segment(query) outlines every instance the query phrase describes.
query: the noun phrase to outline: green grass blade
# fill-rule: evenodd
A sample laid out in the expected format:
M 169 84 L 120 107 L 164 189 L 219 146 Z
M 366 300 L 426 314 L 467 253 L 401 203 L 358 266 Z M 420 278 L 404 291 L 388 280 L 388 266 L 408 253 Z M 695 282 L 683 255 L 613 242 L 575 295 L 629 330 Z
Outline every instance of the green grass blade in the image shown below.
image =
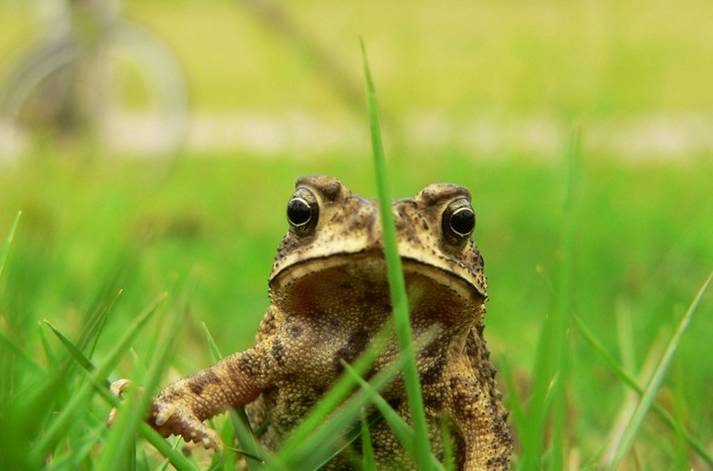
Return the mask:
M 404 375 L 408 402 L 414 427 L 416 452 L 418 457 L 416 464 L 422 469 L 427 469 L 431 466 L 428 458 L 430 453 L 430 444 L 416 360 L 414 355 L 408 303 L 401 261 L 398 250 L 396 233 L 386 175 L 386 167 L 379 123 L 378 108 L 375 89 L 368 63 L 366 49 L 362 40 L 361 45 L 363 58 L 364 72 L 366 80 L 373 156 L 376 182 L 383 236 L 388 279 L 393 307 L 396 333 L 402 350 L 407 356 L 404 368 Z
M 146 423 L 139 424 L 139 431 L 143 437 L 165 457 L 169 459 L 170 463 L 180 471 L 197 471 L 198 468 L 173 446 L 169 442 L 150 426 Z M 96 390 L 105 401 L 113 407 L 121 407 L 121 403 L 109 390 L 102 386 L 97 380 L 90 376 Z
M 234 446 L 236 439 L 235 426 L 232 419 L 233 411 L 230 411 L 231 419 L 225 422 L 220 435 L 223 445 L 221 460 L 222 464 L 222 468 L 226 471 L 231 471 L 237 468 L 237 451 Z M 251 471 L 253 468 L 248 467 Z
M 320 400 L 309 414 L 289 435 L 280 450 L 279 456 L 286 456 L 295 452 L 321 424 L 329 414 L 333 412 L 351 392 L 356 385 L 352 377 L 344 372 L 330 389 Z M 354 361 L 353 368 L 360 374 L 364 374 L 373 363 L 378 354 L 385 347 L 388 336 L 391 331 L 388 323 L 375 337 L 370 346 Z
M 93 386 L 90 381 L 82 385 L 74 394 L 70 400 L 62 409 L 56 418 L 52 421 L 44 435 L 40 438 L 32 449 L 30 455 L 33 463 L 41 463 L 47 454 L 59 439 L 80 407 L 84 406 L 90 396 Z M 92 377 L 104 381 L 114 366 L 129 347 L 137 334 L 146 324 L 151 316 L 165 299 L 167 294 L 162 294 L 134 320 L 101 365 L 93 373 Z
M 363 407 L 360 412 L 361 420 L 362 457 L 363 458 L 362 465 L 362 469 L 368 471 L 376 471 L 376 464 L 374 456 L 374 452 L 371 440 L 367 418 L 365 409 Z
M 336 443 L 351 423 L 358 419 L 359 411 L 370 399 L 370 392 L 362 389 L 357 392 L 340 407 L 329 420 L 309 434 L 299 447 L 288 449 L 289 453 L 281 451 L 279 455 L 277 465 L 292 469 L 296 467 L 300 469 L 316 469 L 343 447 L 343 442 Z M 406 363 L 407 354 L 403 353 L 397 359 L 378 372 L 371 380 L 371 387 L 376 391 L 380 390 L 393 380 Z M 348 377 L 349 385 L 356 383 L 354 378 L 345 370 L 344 377 Z
M 672 366 L 672 377 L 674 377 L 673 398 L 672 403 L 673 415 L 677 425 L 686 421 L 687 412 L 685 407 L 686 401 L 684 387 L 686 383 L 684 376 L 685 368 L 680 358 Z M 675 446 L 675 457 L 672 468 L 676 469 L 688 469 L 688 452 L 683 431 L 679 426 L 675 430 L 676 435 Z
M 454 450 L 454 442 L 448 418 L 444 415 L 441 415 L 440 420 L 440 426 L 441 438 L 443 445 L 443 465 L 446 471 L 454 471 L 456 468 L 456 462 Z
M 102 433 L 106 427 L 106 424 L 102 423 L 97 425 L 90 432 L 85 434 L 85 437 L 81 444 L 77 444 L 76 449 L 70 451 L 62 457 L 54 457 L 52 463 L 46 470 L 50 471 L 72 469 L 81 469 L 80 463 L 87 458 L 96 446 L 96 442 L 100 440 Z
M 625 394 L 620 403 L 609 428 L 603 454 L 599 458 L 600 469 L 606 469 L 610 467 L 624 431 L 634 412 L 640 396 L 626 384 L 622 382 L 621 386 L 624 390 Z M 643 361 L 639 370 L 635 375 L 636 383 L 640 385 L 648 382 L 652 376 L 655 367 L 663 352 L 667 339 L 661 330 L 649 347 L 648 351 L 643 357 Z M 633 372 L 637 371 L 632 350 L 629 359 L 621 355 L 620 363 L 624 370 Z M 618 351 L 624 353 L 628 347 L 620 346 Z M 629 342 L 633 345 L 634 339 L 630 338 L 620 340 Z M 629 356 L 629 352 L 624 354 Z
M 81 366 L 88 371 L 92 371 L 95 367 L 91 362 L 75 345 L 50 322 L 45 319 L 42 322 L 49 327 L 68 351 L 73 359 Z
M 139 431 L 141 435 L 165 457 L 166 457 L 175 468 L 180 471 L 198 471 L 198 467 L 184 456 L 182 453 L 175 449 L 176 445 L 172 445 L 146 422 L 139 425 Z M 104 400 L 114 407 L 121 407 L 120 401 L 106 389 L 95 383 L 96 389 Z
M 166 471 L 168 468 L 169 463 L 170 465 L 170 459 L 166 458 L 156 467 L 155 471 Z M 177 436 L 172 448 L 172 449 L 175 453 L 182 442 L 182 438 Z
M 218 460 L 214 459 L 214 460 L 211 464 L 206 470 L 207 471 L 219 471 L 220 467 L 221 469 L 221 464 Z
M 170 463 L 179 471 L 198 471 L 198 467 L 186 458 L 183 454 L 172 447 L 168 441 L 146 423 L 142 423 L 139 428 L 141 435 L 165 457 L 169 459 Z M 112 397 L 110 392 L 106 390 L 106 394 Z M 102 394 L 102 396 L 107 397 Z
M 634 350 L 635 341 L 633 335 L 630 310 L 626 307 L 617 307 L 615 315 L 617 327 L 616 331 L 621 361 L 622 366 L 628 371 L 636 371 L 636 362 Z
M 123 289 L 118 289 L 116 295 L 112 298 L 110 302 L 103 306 L 103 309 L 96 315 L 97 319 L 94 329 L 88 330 L 87 337 L 88 341 L 91 341 L 88 350 L 88 357 L 91 358 L 99 341 L 100 335 L 107 321 L 109 315 L 113 310 L 116 303 L 123 294 Z
M 331 454 L 325 454 L 322 462 L 314 465 L 313 470 L 320 470 L 329 464 L 332 460 L 343 452 L 359 438 L 361 437 L 361 426 L 353 427 L 346 435 L 343 440 L 340 440 L 341 445 L 332 448 Z M 378 416 L 367 417 L 367 428 L 371 427 L 382 418 Z
M 40 430 L 44 425 L 44 418 L 51 414 L 57 402 L 69 402 L 71 393 L 68 387 L 74 377 L 74 363 L 70 357 L 62 366 L 57 362 L 49 380 L 36 387 L 34 391 L 22 400 L 22 405 L 18 407 L 19 415 L 30 414 L 34 417 L 32 421 L 25 421 L 25 428 L 32 441 L 41 435 Z M 78 343 L 73 345 L 75 350 L 82 351 L 92 340 L 97 338 L 101 331 L 101 326 L 97 329 L 96 324 L 91 321 L 99 315 L 106 317 L 109 310 L 99 311 L 89 318 L 89 322 L 84 323 L 80 332 Z M 39 327 L 43 341 L 43 345 L 50 361 L 52 354 L 40 323 Z
M 644 394 L 644 390 L 639 385 L 634 377 L 624 370 L 618 362 L 595 337 L 594 335 L 578 316 L 573 316 L 577 329 L 584 338 L 600 356 L 615 375 L 634 391 L 641 396 Z M 673 430 L 680 430 L 684 438 L 689 445 L 709 466 L 713 468 L 713 456 L 707 450 L 705 446 L 699 441 L 681 424 L 676 422 L 666 409 L 654 402 L 651 407 L 657 415 Z
M 48 366 L 52 369 L 56 369 L 58 366 L 58 361 L 51 346 L 50 345 L 44 329 L 41 323 L 37 325 L 38 336 L 39 334 L 41 342 L 44 351 Z
M 571 135 L 566 158 L 565 192 L 561 228 L 561 259 L 559 264 L 556 308 L 553 312 L 551 345 L 552 361 L 552 378 L 558 378 L 553 383 L 552 395 L 551 452 L 550 469 L 558 471 L 564 468 L 564 431 L 566 411 L 566 390 L 568 374 L 567 335 L 569 328 L 572 303 L 574 247 L 574 237 L 576 226 L 576 209 L 581 157 L 580 133 L 576 128 Z
M 398 414 L 368 382 L 362 378 L 352 366 L 342 361 L 344 368 L 354 380 L 364 391 L 368 393 L 369 399 L 379 411 L 389 425 L 399 442 L 408 450 L 413 450 L 413 431 L 409 425 Z
M 414 432 L 409 426 L 378 392 L 373 385 L 364 380 L 350 365 L 343 361 L 341 362 L 345 369 L 368 395 L 369 399 L 379 411 L 386 421 L 394 434 L 407 451 L 414 458 L 419 455 L 414 448 Z M 445 469 L 429 451 L 429 461 L 432 468 L 440 470 Z
M 219 348 L 217 344 L 208 327 L 205 322 L 202 322 L 201 325 L 209 347 L 212 361 L 216 362 L 221 360 L 223 358 L 222 353 Z
M 231 423 L 236 437 L 242 449 L 237 451 L 242 455 L 246 457 L 249 469 L 261 469 L 264 463 L 274 461 L 273 455 L 260 445 L 251 429 L 246 415 L 244 409 L 241 411 L 231 411 Z
M 711 272 L 691 303 L 688 308 L 685 314 L 680 321 L 673 335 L 668 343 L 665 351 L 650 381 L 643 393 L 632 418 L 623 434 L 622 439 L 617 450 L 611 469 L 617 469 L 619 465 L 629 451 L 641 425 L 647 413 L 654 401 L 655 396 L 663 382 L 666 372 L 680 341 L 682 335 L 688 326 L 693 314 L 697 307 L 713 276 L 713 272 Z
M 43 373 L 46 371 L 38 365 L 33 359 L 26 354 L 24 350 L 19 347 L 13 342 L 0 330 L 0 348 L 4 348 L 11 352 L 27 366 L 31 367 L 34 371 Z
M 108 272 L 100 278 L 97 289 L 89 306 L 86 310 L 82 325 L 83 329 L 76 342 L 76 346 L 91 359 L 95 348 L 108 317 L 123 294 L 123 287 L 127 282 L 127 274 L 137 263 L 131 251 L 122 251 L 120 256 L 106 256 L 107 260 L 113 259 L 115 261 L 106 263 L 110 268 Z
M 181 308 L 184 314 L 173 313 L 169 316 L 163 315 L 161 325 L 167 325 L 167 329 L 156 344 L 155 352 L 142 382 L 147 393 L 142 394 L 139 388 L 135 388 L 128 400 L 124 403 L 122 408 L 118 409 L 117 418 L 107 439 L 102 453 L 95 469 L 102 470 L 110 470 L 128 452 L 131 459 L 130 463 L 135 463 L 135 439 L 136 431 L 145 418 L 151 399 L 150 393 L 156 389 L 162 373 L 165 369 L 173 343 L 178 331 L 186 316 L 185 312 L 187 309 Z M 171 321 L 166 323 L 166 317 L 170 317 Z
M 197 471 L 197 468 L 179 452 L 176 449 L 177 444 L 172 446 L 157 432 L 146 423 L 142 423 L 139 427 L 139 431 L 144 438 L 151 444 L 180 471 Z M 111 393 L 106 386 L 109 381 L 105 378 L 101 378 L 91 373 L 97 369 L 92 365 L 90 360 L 85 357 L 83 361 L 79 363 L 79 366 L 88 364 L 92 366 L 92 369 L 84 369 L 90 383 L 101 398 L 111 406 L 117 408 L 122 406 L 120 400 Z M 79 351 L 77 347 L 73 346 L 75 351 Z
M 556 470 L 563 469 L 564 449 L 564 427 L 566 411 L 565 391 L 568 375 L 567 334 L 570 322 L 572 303 L 572 296 L 575 222 L 581 154 L 580 135 L 576 128 L 571 135 L 565 161 L 566 166 L 562 220 L 560 226 L 560 240 L 561 256 L 559 260 L 554 308 L 542 324 L 535 357 L 535 364 L 531 375 L 534 379 L 533 391 L 528 400 L 524 421 L 527 425 L 521 429 L 522 451 L 521 468 L 528 470 L 542 469 L 543 446 L 549 438 L 551 446 L 549 467 Z
M 3 273 L 7 262 L 12 244 L 14 239 L 21 215 L 22 215 L 22 211 L 18 211 L 18 212 L 14 220 L 8 235 L 6 239 L 5 247 L 0 255 L 0 276 L 1 278 Z
M 527 401 L 527 405 L 522 422 L 528 424 L 521 431 L 521 445 L 522 449 L 520 465 L 521 469 L 530 470 L 537 470 L 542 468 L 541 460 L 542 448 L 546 430 L 547 410 L 545 405 L 551 377 L 550 352 L 550 341 L 552 326 L 551 318 L 547 317 L 542 323 L 535 354 L 535 362 L 531 375 L 534 379 L 533 389 Z

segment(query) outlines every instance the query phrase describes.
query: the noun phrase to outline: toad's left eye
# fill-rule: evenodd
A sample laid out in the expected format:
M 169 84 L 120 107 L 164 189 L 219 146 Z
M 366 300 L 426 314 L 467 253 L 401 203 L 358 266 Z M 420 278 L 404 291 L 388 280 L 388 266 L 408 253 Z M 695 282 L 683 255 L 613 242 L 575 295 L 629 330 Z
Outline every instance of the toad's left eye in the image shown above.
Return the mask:
M 297 227 L 302 226 L 309 223 L 312 218 L 312 211 L 309 204 L 305 199 L 298 197 L 294 197 L 288 202 L 287 213 L 288 219 L 291 224 Z
M 464 199 L 451 203 L 444 213 L 442 226 L 445 234 L 449 239 L 456 241 L 462 240 L 470 236 L 474 229 L 475 225 L 475 214 L 468 201 Z
M 313 232 L 317 224 L 319 213 L 319 206 L 315 195 L 308 189 L 304 187 L 299 187 L 287 203 L 287 217 L 292 231 L 301 236 L 309 235 Z

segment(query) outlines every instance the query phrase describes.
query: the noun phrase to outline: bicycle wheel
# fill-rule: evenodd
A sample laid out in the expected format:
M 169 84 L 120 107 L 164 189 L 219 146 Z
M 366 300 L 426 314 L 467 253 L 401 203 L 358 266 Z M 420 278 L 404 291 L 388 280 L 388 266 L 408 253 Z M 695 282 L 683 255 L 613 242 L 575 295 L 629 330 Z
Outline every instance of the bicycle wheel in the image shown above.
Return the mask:
M 183 144 L 186 134 L 188 115 L 187 89 L 180 66 L 168 49 L 141 27 L 122 20 L 115 20 L 95 44 L 79 46 L 71 35 L 34 47 L 9 76 L 0 95 L 0 154 L 19 153 L 35 136 L 47 133 L 80 136 L 90 133 L 101 144 L 111 150 L 148 152 L 152 154 L 172 154 Z M 142 100 L 132 99 L 141 88 Z
M 0 90 L 0 155 L 15 154 L 25 147 L 28 135 L 22 130 L 33 127 L 36 131 L 43 126 L 37 122 L 51 121 L 58 125 L 67 124 L 67 120 L 58 116 L 68 113 L 58 111 L 67 100 L 73 73 L 72 65 L 77 63 L 77 50 L 70 37 L 64 37 L 54 41 L 42 42 L 31 48 L 29 52 L 9 74 Z
M 93 112 L 104 142 L 113 148 L 148 151 L 152 153 L 172 153 L 184 144 L 187 133 L 188 119 L 188 103 L 187 88 L 181 67 L 168 48 L 160 42 L 147 30 L 136 24 L 121 20 L 116 23 L 98 57 L 97 70 L 99 74 L 97 82 L 99 92 L 92 102 L 97 106 Z

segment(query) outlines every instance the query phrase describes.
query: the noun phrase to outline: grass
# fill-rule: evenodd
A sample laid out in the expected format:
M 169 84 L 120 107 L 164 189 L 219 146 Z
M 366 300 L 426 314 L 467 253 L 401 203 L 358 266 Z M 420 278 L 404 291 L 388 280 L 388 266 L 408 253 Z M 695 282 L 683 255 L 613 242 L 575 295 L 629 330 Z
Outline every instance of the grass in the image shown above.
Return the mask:
M 361 33 L 373 39 L 372 57 L 384 106 L 395 115 L 409 118 L 436 108 L 455 120 L 471 120 L 474 113 L 584 117 L 566 152 L 540 161 L 525 153 L 499 155 L 497 160 L 481 160 L 455 147 L 430 152 L 399 149 L 389 152 L 389 179 L 385 178 L 374 100 L 371 118 L 381 207 L 389 197 L 412 195 L 432 181 L 454 181 L 472 189 L 478 220 L 475 237 L 485 256 L 490 295 L 486 335 L 498 369 L 517 442 L 514 466 L 519 469 L 598 469 L 609 466 L 624 469 L 713 469 L 713 372 L 710 367 L 711 295 L 702 288 L 688 310 L 684 308 L 713 267 L 712 166 L 709 154 L 683 165 L 644 162 L 635 166 L 586 152 L 587 118 L 696 114 L 712 105 L 711 31 L 704 22 L 710 3 L 688 0 L 673 11 L 666 2 L 654 2 L 644 9 L 611 0 L 590 4 L 484 2 L 458 6 L 457 13 L 422 2 L 384 5 L 368 2 L 348 8 L 317 0 L 290 11 L 301 25 L 331 24 L 314 35 L 344 57 L 353 57 L 353 44 L 343 38 Z M 405 423 L 377 393 L 397 372 L 364 382 L 370 354 L 353 364 L 310 417 L 295 430 L 277 455 L 263 451 L 239 413 L 212 421 L 226 444 L 235 444 L 214 457 L 196 449 L 186 458 L 180 440 L 165 440 L 140 420 L 146 397 L 130 392 L 122 405 L 105 388 L 110 380 L 129 376 L 149 391 L 216 361 L 220 354 L 249 346 L 267 303 L 265 282 L 280 235 L 285 231 L 284 206 L 298 174 L 335 174 L 357 193 L 372 197 L 374 184 L 365 132 L 363 146 L 341 155 L 326 154 L 299 161 L 288 155 L 194 154 L 171 165 L 96 157 L 89 146 L 36 148 L 15 166 L 0 170 L 0 235 L 8 234 L 0 255 L 0 467 L 10 469 L 167 469 L 230 469 L 244 455 L 251 469 L 295 467 L 309 461 L 316 467 L 346 446 L 333 438 L 348 429 L 347 442 L 362 446 L 364 469 L 371 469 L 367 404 L 372 403 L 422 469 L 446 467 L 427 452 L 411 359 L 403 356 L 414 424 Z M 338 119 L 343 107 L 316 76 L 308 60 L 269 34 L 232 1 L 186 2 L 127 2 L 129 15 L 146 23 L 177 50 L 190 82 L 194 107 L 201 112 L 289 112 L 301 108 Z M 0 3 L 0 51 L 0 75 L 19 54 L 32 29 L 27 2 Z M 402 344 L 408 353 L 407 301 L 399 291 L 398 260 L 390 249 L 390 272 Z M 634 405 L 611 465 L 603 458 L 617 415 L 631 399 Z M 119 419 L 110 430 L 103 422 L 111 407 L 119 407 Z M 168 298 L 153 316 L 154 296 L 166 290 Z M 665 353 L 658 355 L 658 339 L 671 339 Z M 654 373 L 648 382 L 641 380 L 650 363 Z
M 375 88 L 368 63 L 366 50 L 362 40 L 361 44 L 367 88 L 372 146 L 379 208 L 383 233 L 385 258 L 396 332 L 402 352 L 406 355 L 404 374 L 408 404 L 414 428 L 413 448 L 416 452 L 415 461 L 419 469 L 430 469 L 429 455 L 431 451 L 418 372 L 412 338 L 409 310 L 409 305 L 398 247 L 396 229 L 391 208 L 391 202 L 386 171 L 386 166 L 380 128 Z
M 199 322 L 204 321 L 216 335 L 215 342 L 233 351 L 248 345 L 266 303 L 264 281 L 279 234 L 283 231 L 282 208 L 296 174 L 318 171 L 350 176 L 344 181 L 361 194 L 368 194 L 370 171 L 357 156 L 295 164 L 289 160 L 265 162 L 245 157 L 241 160 L 187 160 L 167 174 L 135 162 L 28 161 L 0 177 L 3 192 L 1 225 L 11 234 L 18 207 L 24 210 L 11 244 L 2 250 L 7 257 L 2 281 L 2 417 L 21 433 L 3 436 L 0 453 L 5 462 L 22 467 L 30 436 L 45 437 L 32 448 L 52 449 L 53 463 L 75 456 L 88 466 L 98 466 L 112 434 L 101 425 L 111 405 L 102 394 L 75 406 L 72 397 L 84 396 L 88 377 L 68 365 L 70 355 L 52 333 L 39 335 L 36 322 L 46 317 L 96 365 L 106 364 L 118 340 L 153 293 L 170 289 L 166 320 L 182 311 L 174 288 L 180 278 L 190 275 L 195 285 L 187 299 L 189 314 L 175 338 L 177 347 L 162 371 L 162 383 L 213 362 Z M 472 187 L 479 220 L 476 237 L 485 254 L 491 297 L 486 333 L 496 359 L 506 358 L 513 384 L 504 386 L 508 402 L 525 402 L 524 418 L 513 418 L 519 443 L 516 463 L 525 466 L 529 434 L 546 439 L 532 459 L 551 465 L 555 462 L 546 429 L 549 419 L 529 420 L 534 405 L 542 417 L 564 405 L 561 451 L 565 464 L 575 452 L 585 467 L 596 462 L 625 390 L 634 388 L 636 370 L 661 328 L 673 331 L 685 304 L 710 268 L 704 262 L 713 256 L 706 183 L 712 169 L 704 163 L 694 168 L 654 165 L 633 168 L 605 160 L 583 160 L 570 250 L 572 307 L 588 328 L 586 336 L 570 324 L 562 347 L 568 360 L 564 402 L 557 402 L 550 375 L 540 403 L 532 403 L 541 371 L 532 368 L 533 337 L 560 303 L 558 273 L 562 226 L 561 167 L 515 160 L 477 163 L 455 153 L 392 161 L 394 194 L 412 194 L 437 173 L 438 179 L 458 181 Z M 705 340 L 713 333 L 706 318 L 711 298 L 704 296 L 671 364 L 685 371 L 685 377 L 664 376 L 651 411 L 668 419 L 646 418 L 637 425 L 635 454 L 652 469 L 664 469 L 679 461 L 705 469 L 711 462 L 699 458 L 700 451 L 710 453 L 712 410 L 707 400 L 711 380 Z M 121 361 L 103 379 L 130 377 L 145 385 L 149 376 L 135 365 L 147 364 L 168 330 L 154 322 L 143 328 L 132 345 L 137 360 L 124 348 Z M 623 300 L 631 307 L 633 370 L 616 369 L 601 360 L 603 351 L 619 366 L 614 311 Z M 155 469 L 173 446 L 155 435 L 150 443 L 166 443 L 160 453 L 141 439 L 137 439 L 136 468 Z M 180 469 L 211 466 L 209 457 L 197 451 Z M 52 425 L 71 406 L 71 419 L 56 440 Z M 677 429 L 699 446 L 675 447 Z M 274 187 L 261 185 L 262 175 L 272 175 Z M 359 423 L 360 406 L 353 405 L 353 423 Z M 313 428 L 295 446 L 317 436 Z M 151 430 L 132 424 L 143 437 Z M 629 452 L 623 466 L 634 466 Z M 62 380 L 56 379 L 59 371 L 70 371 Z M 32 392 L 32 401 L 18 401 Z M 589 346 L 593 338 L 600 349 Z
M 712 271 L 691 303 L 685 314 L 678 324 L 674 334 L 669 341 L 666 349 L 657 366 L 655 371 L 641 397 L 632 417 L 625 430 L 612 462 L 611 469 L 616 470 L 628 453 L 648 411 L 652 405 L 656 395 L 663 381 L 674 354 L 681 340 L 682 335 L 690 323 L 693 314 L 713 277 Z M 709 465 L 711 464 L 710 455 L 703 455 Z
M 369 195 L 375 178 L 365 162 L 366 146 L 350 155 L 327 155 L 304 163 L 276 154 L 270 162 L 249 156 L 191 156 L 168 167 L 161 163 L 100 159 L 41 147 L 0 175 L 0 227 L 9 233 L 0 255 L 0 465 L 13 469 L 163 469 L 169 462 L 178 470 L 231 469 L 243 457 L 251 469 L 315 469 L 352 445 L 364 455 L 354 458 L 368 470 L 374 467 L 369 427 L 373 419 L 364 410 L 371 403 L 420 469 L 450 469 L 452 449 L 441 463 L 431 454 L 413 353 L 408 307 L 389 205 L 390 194 L 412 194 L 433 180 L 452 180 L 472 188 L 478 220 L 475 237 L 484 254 L 490 282 L 487 339 L 501 372 L 517 441 L 514 465 L 519 469 L 565 469 L 574 461 L 582 468 L 598 467 L 617 412 L 630 390 L 636 392 L 636 404 L 610 466 L 635 470 L 641 462 L 650 470 L 677 466 L 712 467 L 713 420 L 707 343 L 713 328 L 704 315 L 691 317 L 696 307 L 711 312 L 704 285 L 683 317 L 679 314 L 696 286 L 710 272 L 713 255 L 713 203 L 707 193 L 713 168 L 703 157 L 692 166 L 648 164 L 633 167 L 582 152 L 586 129 L 575 132 L 562 160 L 536 161 L 517 154 L 494 161 L 478 161 L 454 148 L 435 155 L 393 155 L 387 180 L 374 85 L 365 59 L 374 163 L 397 336 L 404 355 L 393 365 L 367 382 L 362 377 L 373 359 L 379 342 L 351 366 L 306 419 L 293 431 L 277 454 L 263 450 L 241 411 L 212 421 L 228 447 L 214 456 L 196 450 L 190 458 L 177 451 L 181 441 L 167 442 L 141 420 L 150 397 L 133 388 L 121 404 L 106 390 L 110 380 L 129 376 L 151 393 L 170 380 L 213 362 L 225 351 L 247 347 L 266 305 L 264 280 L 281 233 L 285 230 L 283 208 L 297 174 L 332 173 L 358 193 Z M 403 369 L 412 423 L 405 422 L 378 393 Z M 648 384 L 637 382 L 646 356 L 662 331 L 671 339 Z M 108 429 L 103 422 L 111 406 L 119 409 L 115 424 Z M 627 318 L 619 317 L 620 305 L 626 305 Z

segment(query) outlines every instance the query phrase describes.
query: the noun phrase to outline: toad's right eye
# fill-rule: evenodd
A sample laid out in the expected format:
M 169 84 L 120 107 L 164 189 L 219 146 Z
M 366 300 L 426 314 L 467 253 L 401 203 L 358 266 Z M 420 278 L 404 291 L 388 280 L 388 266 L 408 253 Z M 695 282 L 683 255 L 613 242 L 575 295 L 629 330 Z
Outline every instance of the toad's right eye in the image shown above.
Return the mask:
M 319 213 L 319 209 L 317 201 L 312 192 L 305 188 L 300 187 L 295 193 L 288 202 L 287 209 L 287 217 L 292 228 L 302 233 L 313 229 L 316 225 Z
M 442 226 L 444 235 L 451 243 L 458 244 L 463 244 L 471 235 L 475 226 L 475 214 L 468 199 L 462 198 L 452 202 L 445 210 L 442 217 Z

